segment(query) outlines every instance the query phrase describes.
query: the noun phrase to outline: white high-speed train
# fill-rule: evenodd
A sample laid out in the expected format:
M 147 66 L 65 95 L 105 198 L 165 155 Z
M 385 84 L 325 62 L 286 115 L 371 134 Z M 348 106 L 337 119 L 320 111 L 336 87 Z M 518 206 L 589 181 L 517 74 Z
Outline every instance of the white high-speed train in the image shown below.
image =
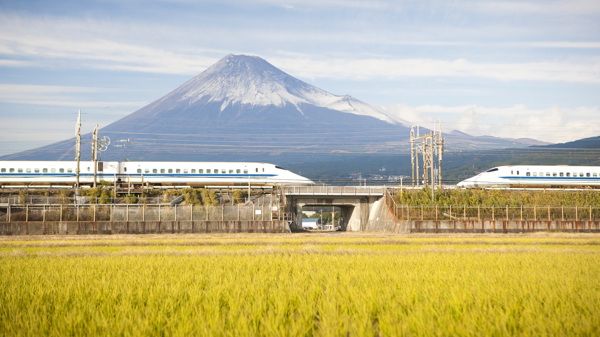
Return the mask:
M 600 187 L 600 167 L 594 166 L 552 166 L 530 165 L 516 165 L 512 166 L 501 166 L 492 168 L 475 176 L 462 181 L 457 184 L 458 187 L 473 188 L 508 187 L 536 186 L 563 187 L 574 186 L 589 187 Z
M 248 162 L 137 162 L 99 161 L 96 173 L 96 182 L 104 181 L 123 184 L 159 186 L 186 186 L 195 187 L 218 186 L 262 186 L 308 184 L 314 184 L 311 180 L 272 164 Z M 77 161 L 0 161 L 0 186 L 5 187 L 18 185 L 25 186 L 74 186 L 76 182 Z M 92 185 L 94 181 L 94 161 L 81 161 L 79 178 L 80 186 Z

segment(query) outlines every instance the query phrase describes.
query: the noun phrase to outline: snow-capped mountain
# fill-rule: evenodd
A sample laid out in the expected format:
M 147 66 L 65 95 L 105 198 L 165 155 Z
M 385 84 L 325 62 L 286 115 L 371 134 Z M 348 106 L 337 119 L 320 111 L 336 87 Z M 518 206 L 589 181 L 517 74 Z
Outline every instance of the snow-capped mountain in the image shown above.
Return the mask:
M 350 153 L 394 153 L 409 149 L 410 124 L 398 116 L 390 117 L 383 112 L 348 95 L 340 96 L 332 94 L 293 77 L 278 69 L 259 57 L 242 55 L 228 55 L 215 64 L 163 97 L 133 113 L 99 130 L 100 137 L 109 136 L 114 142 L 102 155 L 103 160 L 238 160 L 273 161 L 267 157 L 280 155 L 313 157 L 317 154 Z M 55 144 L 3 157 L 3 159 L 44 160 L 72 160 L 74 156 L 74 140 L 70 139 Z M 477 142 L 478 146 L 503 147 L 505 141 L 484 139 Z M 83 136 L 83 149 L 90 149 L 91 137 L 90 133 Z M 88 160 L 92 154 L 83 152 L 81 157 Z
M 373 117 L 392 124 L 399 124 L 410 125 L 406 120 L 395 121 L 379 110 L 348 95 L 342 96 L 334 95 L 291 76 L 257 56 L 237 55 L 230 54 L 225 57 L 209 68 L 170 93 L 142 110 L 150 110 L 171 111 L 185 109 L 197 109 L 211 103 L 218 103 L 220 112 L 237 105 L 246 105 L 252 107 L 294 107 L 297 113 L 306 117 L 301 107 L 306 104 L 352 114 Z

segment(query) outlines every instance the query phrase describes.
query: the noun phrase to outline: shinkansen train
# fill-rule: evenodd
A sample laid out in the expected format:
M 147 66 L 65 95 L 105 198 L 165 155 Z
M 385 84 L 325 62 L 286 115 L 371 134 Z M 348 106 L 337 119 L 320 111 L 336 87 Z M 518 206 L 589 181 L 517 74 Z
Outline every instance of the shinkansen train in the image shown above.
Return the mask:
M 95 178 L 97 182 L 103 181 L 122 184 L 154 186 L 158 187 L 167 186 L 185 186 L 196 187 L 219 186 L 266 186 L 281 185 L 314 184 L 311 180 L 272 164 L 247 162 L 137 162 L 99 161 L 96 170 L 93 161 L 80 161 L 79 178 L 80 186 L 89 186 L 93 184 Z M 25 186 L 74 186 L 76 183 L 77 161 L 0 161 L 0 186 L 4 187 L 20 185 Z
M 527 165 L 517 165 L 513 166 L 501 166 L 492 168 L 475 176 L 462 181 L 456 185 L 460 187 L 471 188 L 517 187 L 531 186 L 534 187 L 600 187 L 600 167 L 594 166 L 549 166 Z

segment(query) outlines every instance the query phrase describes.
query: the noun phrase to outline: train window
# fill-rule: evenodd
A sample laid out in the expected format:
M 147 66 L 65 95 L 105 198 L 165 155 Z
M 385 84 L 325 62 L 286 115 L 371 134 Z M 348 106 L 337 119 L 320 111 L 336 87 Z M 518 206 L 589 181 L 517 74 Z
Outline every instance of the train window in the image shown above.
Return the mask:
M 515 174 L 514 173 L 513 169 L 512 171 L 511 169 L 511 175 Z
M 221 169 L 221 173 L 223 174 L 226 174 L 226 169 Z
M 191 169 L 191 173 L 194 174 L 196 173 L 196 169 Z
M 65 172 L 64 168 L 60 168 L 59 171 L 59 173 L 64 173 Z
M 34 171 L 35 173 L 39 173 L 40 171 L 40 169 L 39 168 L 35 168 Z
M 546 176 L 549 177 L 552 175 L 548 172 L 546 172 Z
M 181 170 L 180 169 L 176 169 L 176 173 L 179 173 L 177 174 L 181 173 Z
M 157 173 L 158 171 L 156 168 L 152 170 L 153 173 Z
M 163 168 L 164 169 L 160 169 L 160 173 L 165 173 L 165 169 Z
M 248 169 L 244 169 L 244 174 L 248 174 Z
M 23 173 L 23 169 L 22 168 L 18 168 L 18 173 Z
M 241 171 L 240 169 L 236 169 L 236 173 L 238 174 L 242 172 Z
M 203 175 L 204 171 L 203 169 L 199 169 L 198 171 L 201 175 L 202 173 Z
M 537 177 L 537 172 L 533 172 L 533 176 L 536 177 Z
M 73 173 L 73 172 L 72 168 L 68 168 L 67 171 L 67 173 Z
M 586 177 L 590 177 L 591 176 L 590 173 L 586 173 Z
M 263 166 L 262 170 L 263 174 L 265 172 L 265 168 Z
M 125 167 L 123 168 L 124 172 L 127 172 L 127 167 Z M 88 170 L 89 172 L 89 168 L 88 166 Z
M 90 172 L 91 168 L 89 167 L 87 167 L 87 171 Z
M 168 173 L 173 173 L 173 169 L 168 169 Z
M 150 173 L 150 169 L 147 168 L 143 171 L 146 173 Z
M 579 173 L 579 176 L 582 177 L 585 175 L 583 173 Z
M 0 171 L 1 173 L 5 173 L 6 172 L 6 168 L 1 168 Z
M 552 174 L 553 177 L 556 177 L 557 175 L 556 171 L 555 173 L 554 171 Z
M 209 173 L 211 173 L 211 169 L 207 169 L 207 173 L 211 174 Z
M 255 170 L 256 170 L 256 173 L 260 172 L 259 171 L 257 167 Z
M 519 175 L 519 171 L 517 169 L 516 174 Z
M 560 177 L 563 177 L 565 175 L 563 174 L 565 173 L 561 172 L 559 173 Z
M 56 173 L 56 168 L 51 168 L 51 173 Z
M 570 177 L 570 172 L 567 172 L 566 175 L 566 177 Z
M 530 172 L 526 172 L 526 176 L 530 176 Z
M 212 171 L 216 174 L 220 173 L 219 172 L 219 169 L 215 169 Z
M 10 170 L 10 174 L 11 173 L 15 172 L 15 169 L 14 168 L 10 168 L 9 172 Z
M 183 169 L 183 173 L 186 174 L 188 173 L 188 169 Z
M 136 172 L 141 174 L 142 173 L 142 169 L 140 168 L 139 168 L 136 170 L 138 171 Z
M 26 173 L 31 173 L 32 171 L 32 169 L 31 168 L 27 168 L 26 171 Z
M 594 172 L 593 175 L 593 177 L 597 177 L 597 173 Z
M 43 168 L 42 171 L 44 173 L 48 173 L 48 168 Z
M 230 169 L 229 172 L 231 174 L 235 171 L 232 169 Z

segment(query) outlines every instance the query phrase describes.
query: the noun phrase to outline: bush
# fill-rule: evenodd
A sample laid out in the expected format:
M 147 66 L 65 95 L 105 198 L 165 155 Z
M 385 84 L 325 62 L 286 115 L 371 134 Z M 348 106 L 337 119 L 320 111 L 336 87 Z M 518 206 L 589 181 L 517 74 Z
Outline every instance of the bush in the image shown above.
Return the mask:
M 235 203 L 239 203 L 243 202 L 248 195 L 248 192 L 244 190 L 238 189 L 237 189 L 233 191 L 233 198 Z
M 202 197 L 202 201 L 203 205 L 210 205 L 214 206 L 219 204 L 218 197 L 215 191 L 206 189 L 200 189 L 200 192 Z

